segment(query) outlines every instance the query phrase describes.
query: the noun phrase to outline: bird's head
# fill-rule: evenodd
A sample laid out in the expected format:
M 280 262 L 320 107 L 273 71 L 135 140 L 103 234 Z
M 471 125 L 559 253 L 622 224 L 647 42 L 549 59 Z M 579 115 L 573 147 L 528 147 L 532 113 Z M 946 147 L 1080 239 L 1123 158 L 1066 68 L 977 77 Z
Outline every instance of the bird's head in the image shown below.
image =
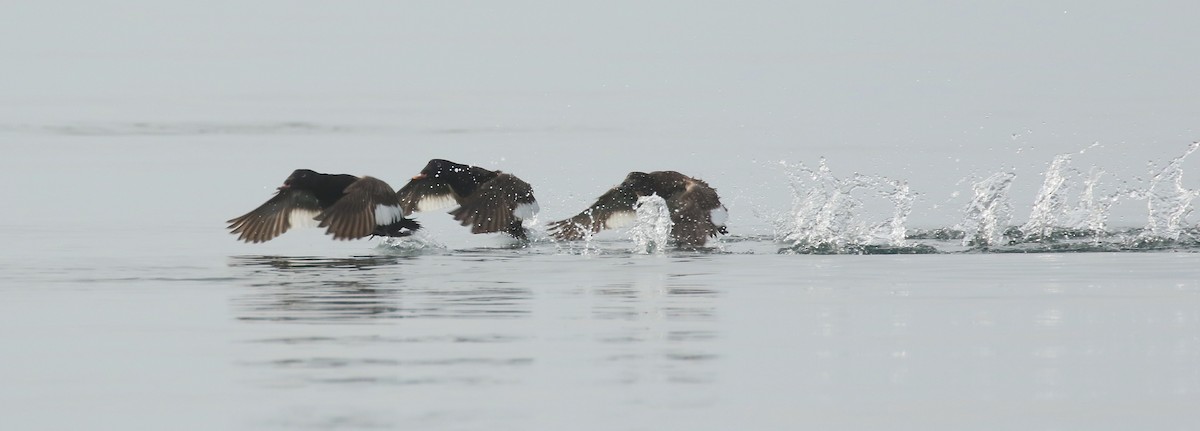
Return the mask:
M 283 185 L 278 188 L 280 190 L 285 190 L 298 187 L 303 188 L 310 184 L 319 174 L 314 171 L 306 169 L 297 169 L 285 180 Z

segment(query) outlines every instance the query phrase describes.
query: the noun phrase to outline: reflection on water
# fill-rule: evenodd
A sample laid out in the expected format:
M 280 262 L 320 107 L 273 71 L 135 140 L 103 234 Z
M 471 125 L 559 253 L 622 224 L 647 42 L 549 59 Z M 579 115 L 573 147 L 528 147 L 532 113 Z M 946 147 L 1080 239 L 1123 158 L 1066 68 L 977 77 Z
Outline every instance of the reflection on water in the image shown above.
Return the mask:
M 323 257 L 311 257 L 301 256 L 297 257 L 279 256 L 235 256 L 231 258 L 230 266 L 251 268 L 260 267 L 266 267 L 280 270 L 312 268 L 325 269 L 347 268 L 359 270 L 398 264 L 405 257 L 372 255 L 370 256 L 360 256 L 333 258 Z
M 234 299 L 239 320 L 252 320 L 323 322 L 363 322 L 380 319 L 502 317 L 519 317 L 529 313 L 530 290 L 505 281 L 452 279 L 433 284 L 427 276 L 413 281 L 405 270 L 412 257 L 370 256 L 331 259 L 310 257 L 247 256 L 234 258 L 230 265 L 248 270 L 248 290 Z
M 603 284 L 592 289 L 593 296 L 598 300 L 591 306 L 591 318 L 599 322 L 610 321 L 593 338 L 604 350 L 602 367 L 615 367 L 616 371 L 612 381 L 625 385 L 635 385 L 658 381 L 669 383 L 704 384 L 713 382 L 716 374 L 711 361 L 719 357 L 714 348 L 718 338 L 716 301 L 720 298 L 717 291 L 711 288 L 695 284 L 684 278 L 652 273 L 640 275 L 629 282 Z
M 230 266 L 246 270 L 247 291 L 235 298 L 235 307 L 238 318 L 244 320 L 299 321 L 337 321 L 397 317 L 399 310 L 394 285 L 396 281 L 394 272 L 386 269 L 399 265 L 404 258 L 389 256 L 370 256 L 335 258 L 267 256 L 239 256 L 231 259 Z
M 777 417 L 803 416 L 860 429 L 882 428 L 892 417 L 859 417 L 857 411 L 907 411 L 937 419 L 949 404 L 971 418 L 985 417 L 995 407 L 1021 412 L 1094 410 L 1097 406 L 1125 403 L 1147 408 L 1194 399 L 1200 380 L 1194 364 L 1200 357 L 1194 335 L 1200 321 L 1193 255 L 1139 257 L 1064 255 L 1016 256 L 996 255 L 833 257 L 707 255 L 625 256 L 513 255 L 511 250 L 498 249 L 456 254 L 342 258 L 239 257 L 229 261 L 237 286 L 230 303 L 241 337 L 235 361 L 247 387 L 294 399 L 262 413 L 261 421 L 293 427 L 323 427 L 352 418 L 408 429 L 475 429 L 501 423 L 512 429 L 571 429 L 581 418 L 611 425 L 609 417 L 711 419 L 716 429 L 737 429 L 732 419 L 751 405 Z M 932 428 L 960 429 L 963 421 L 935 419 Z M 376 393 L 374 404 L 349 403 L 365 393 Z M 1146 274 L 1176 274 L 1156 281 Z
M 191 403 L 157 395 L 162 388 L 199 393 L 204 401 L 229 398 L 236 424 L 202 424 L 214 429 L 277 428 L 512 429 L 628 429 L 643 424 L 693 429 L 798 429 L 812 421 L 818 429 L 889 429 L 900 411 L 918 429 L 969 429 L 1002 413 L 1013 419 L 999 428 L 1138 429 L 1144 417 L 1167 418 L 1147 424 L 1149 429 L 1187 429 L 1170 418 L 1192 418 L 1200 392 L 1200 253 L 1126 254 L 868 256 L 620 255 L 567 256 L 530 253 L 511 259 L 506 249 L 429 255 L 336 258 L 263 256 L 227 258 L 218 269 L 179 271 L 195 263 L 146 265 L 143 271 L 73 271 L 53 277 L 88 280 L 72 286 L 47 282 L 27 289 L 10 282 L 5 337 L 21 348 L 6 351 L 8 400 L 51 411 L 60 399 L 108 408 L 110 399 L 128 400 L 129 411 L 174 411 Z M 61 391 L 66 383 L 97 390 Z
M 263 388 L 305 392 L 314 387 L 331 394 L 374 388 L 418 388 L 425 393 L 459 393 L 465 386 L 477 391 L 520 388 L 524 391 L 552 393 L 570 387 L 609 388 L 622 404 L 647 405 L 663 402 L 696 408 L 711 405 L 716 395 L 702 391 L 680 399 L 661 400 L 644 390 L 662 385 L 710 385 L 715 383 L 720 335 L 717 304 L 722 295 L 712 286 L 694 281 L 694 274 L 669 274 L 653 266 L 663 261 L 640 261 L 614 256 L 608 268 L 584 265 L 585 271 L 574 273 L 544 264 L 530 272 L 528 259 L 513 259 L 509 250 L 472 251 L 463 255 L 368 256 L 341 258 L 263 256 L 240 256 L 229 261 L 241 284 L 230 305 L 235 316 L 255 334 L 243 340 L 250 349 L 238 364 L 256 375 L 248 384 Z M 348 413 L 334 407 L 324 414 L 310 412 L 301 425 L 294 414 L 281 412 L 265 421 L 314 427 Z M 478 415 L 479 406 L 447 404 L 454 417 Z M 693 256 L 678 260 L 691 263 Z

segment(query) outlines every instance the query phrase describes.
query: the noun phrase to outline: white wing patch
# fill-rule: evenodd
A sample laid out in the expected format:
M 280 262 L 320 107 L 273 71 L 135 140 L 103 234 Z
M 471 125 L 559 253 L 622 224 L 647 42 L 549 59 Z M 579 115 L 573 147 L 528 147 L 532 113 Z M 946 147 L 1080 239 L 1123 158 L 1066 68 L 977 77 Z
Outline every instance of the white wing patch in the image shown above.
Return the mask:
M 609 216 L 604 222 L 604 226 L 609 229 L 614 229 L 632 225 L 637 221 L 636 212 L 632 211 L 616 211 Z
M 402 209 L 398 206 L 384 205 L 376 205 L 374 211 L 375 219 L 377 225 L 382 226 L 388 225 L 403 219 Z
M 540 210 L 538 202 L 534 201 L 529 203 L 522 203 L 517 205 L 513 212 L 514 217 L 521 220 L 533 218 Z
M 727 210 L 723 205 L 717 208 L 710 211 L 710 218 L 713 224 L 719 226 L 724 226 L 728 218 L 728 214 Z
M 424 197 L 417 202 L 417 212 L 433 211 L 442 209 L 457 205 L 457 203 L 452 194 L 442 194 L 438 195 L 428 195 Z
M 302 209 L 293 209 L 289 214 L 288 224 L 294 228 L 302 228 L 317 227 L 320 222 L 315 219 L 320 213 L 319 211 Z

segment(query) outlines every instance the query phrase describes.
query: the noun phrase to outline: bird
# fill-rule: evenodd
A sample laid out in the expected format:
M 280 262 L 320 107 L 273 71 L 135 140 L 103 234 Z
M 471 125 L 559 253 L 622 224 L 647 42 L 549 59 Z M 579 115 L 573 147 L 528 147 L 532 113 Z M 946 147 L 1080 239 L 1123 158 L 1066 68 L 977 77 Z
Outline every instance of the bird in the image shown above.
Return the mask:
M 672 223 L 671 237 L 679 247 L 702 247 L 710 237 L 728 233 L 725 225 L 727 210 L 720 201 L 717 192 L 704 181 L 673 171 L 656 171 L 652 172 L 630 172 L 619 185 L 612 188 L 598 198 L 595 203 L 575 216 L 548 224 L 551 237 L 560 240 L 577 240 L 605 229 L 613 229 L 627 225 L 635 221 L 637 201 L 640 197 L 657 195 L 665 200 Z
M 232 234 L 238 235 L 238 239 L 250 243 L 267 242 L 294 227 L 322 227 L 337 240 L 349 240 L 372 236 L 404 237 L 421 228 L 418 222 L 404 217 L 396 191 L 383 181 L 369 176 L 358 177 L 345 174 L 326 174 L 307 169 L 296 169 L 278 189 L 275 195 L 257 208 L 239 217 L 227 221 Z
M 531 185 L 511 174 L 458 163 L 442 159 L 431 159 L 425 167 L 397 192 L 401 209 L 406 216 L 415 212 L 433 211 L 459 205 L 449 212 L 462 226 L 470 226 L 473 234 L 503 232 L 524 241 L 529 236 L 521 221 L 534 217 L 539 210 Z

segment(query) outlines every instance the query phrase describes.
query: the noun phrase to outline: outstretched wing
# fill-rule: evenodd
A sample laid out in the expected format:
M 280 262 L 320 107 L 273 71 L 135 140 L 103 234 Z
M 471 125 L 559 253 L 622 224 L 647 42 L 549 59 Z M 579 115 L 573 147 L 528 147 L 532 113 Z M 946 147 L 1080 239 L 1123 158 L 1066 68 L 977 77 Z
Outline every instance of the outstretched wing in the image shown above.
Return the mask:
M 285 189 L 279 191 L 270 199 L 255 209 L 241 216 L 228 221 L 231 233 L 239 235 L 238 239 L 250 243 L 258 243 L 270 240 L 280 235 L 295 226 L 314 226 L 318 223 L 314 220 L 321 210 L 319 202 L 311 192 L 291 189 Z
M 611 189 L 599 197 L 595 203 L 585 210 L 570 218 L 549 224 L 549 232 L 554 238 L 562 240 L 575 240 L 583 238 L 589 234 L 598 232 L 604 229 L 618 228 L 632 223 L 636 217 L 635 206 L 638 196 L 634 191 L 622 184 Z
M 725 233 L 724 220 L 725 208 L 720 202 L 716 191 L 700 180 L 689 180 L 684 192 L 670 197 L 667 201 L 668 208 L 672 209 L 672 236 L 680 245 L 703 246 L 709 237 L 716 237 L 718 233 Z
M 417 212 L 434 211 L 461 204 L 462 198 L 455 193 L 449 184 L 438 178 L 431 176 L 412 180 L 396 192 L 404 215 L 408 215 Z
M 333 235 L 334 239 L 341 240 L 357 239 L 371 235 L 378 226 L 386 226 L 402 219 L 401 205 L 397 195 L 389 185 L 382 181 L 372 177 L 364 176 L 346 188 L 342 197 L 334 204 L 321 213 L 317 218 L 320 222 L 319 227 L 327 227 L 327 234 Z
M 520 224 L 523 219 L 532 217 L 539 209 L 531 185 L 510 174 L 499 172 L 497 176 L 481 185 L 470 196 L 460 199 L 460 207 L 449 213 L 464 226 L 471 226 L 472 233 L 507 232 L 519 238 L 524 237 L 524 230 Z

